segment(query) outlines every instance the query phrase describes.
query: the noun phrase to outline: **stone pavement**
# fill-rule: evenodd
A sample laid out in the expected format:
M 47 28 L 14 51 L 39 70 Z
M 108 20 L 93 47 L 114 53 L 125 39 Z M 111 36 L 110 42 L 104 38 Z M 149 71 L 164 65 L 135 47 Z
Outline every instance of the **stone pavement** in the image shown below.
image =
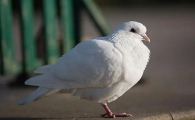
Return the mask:
M 195 18 L 195 10 L 194 6 L 184 6 L 161 6 L 161 8 L 147 8 L 141 7 L 129 9 L 130 8 L 109 8 L 103 9 L 110 25 L 113 27 L 125 21 L 134 20 L 142 22 L 147 26 L 148 30 L 147 34 L 151 40 L 151 44 L 145 43 L 151 49 L 151 59 L 144 75 L 146 79 L 144 83 L 136 86 L 131 89 L 115 101 L 109 104 L 110 107 L 113 112 L 125 112 L 130 113 L 134 116 L 131 118 L 118 118 L 116 119 L 132 120 L 143 119 L 147 120 L 158 119 L 168 120 L 169 119 L 181 119 L 185 120 L 188 118 L 181 118 L 187 116 L 191 119 L 195 119 L 194 115 L 195 105 L 195 61 L 195 38 L 194 24 Z M 50 119 L 55 120 L 59 119 L 68 120 L 80 119 L 93 120 L 104 119 L 99 117 L 99 114 L 104 112 L 103 108 L 97 103 L 81 100 L 66 94 L 57 94 L 29 104 L 24 106 L 17 105 L 17 101 L 32 91 L 35 88 L 28 88 L 24 89 L 20 88 L 9 89 L 3 82 L 0 85 L 0 119 L 5 120 L 37 120 L 41 119 L 48 120 Z M 87 22 L 86 17 L 84 17 L 84 25 L 85 25 L 83 33 L 85 36 L 89 34 L 93 37 L 99 36 L 92 30 L 91 24 Z M 178 113 L 183 111 L 183 113 Z
M 194 110 L 195 108 L 195 86 L 194 88 L 195 81 L 192 80 L 195 76 L 193 72 L 189 72 L 185 77 L 182 73 L 175 78 L 170 76 L 160 77 L 160 79 L 155 79 L 149 78 L 145 84 L 141 84 L 134 87 L 121 97 L 117 100 L 109 104 L 110 107 L 113 112 L 125 112 L 130 113 L 134 116 L 130 119 L 132 120 L 141 119 L 145 118 L 147 120 L 149 119 L 146 117 L 157 116 L 152 118 L 159 118 L 165 118 L 169 119 L 171 117 L 167 114 L 183 111 Z M 67 94 L 57 94 L 29 104 L 24 106 L 17 105 L 17 101 L 32 91 L 35 88 L 17 89 L 8 89 L 4 86 L 1 86 L 1 90 L 0 115 L 0 119 L 11 120 L 22 120 L 20 119 L 28 120 L 45 118 L 48 119 L 65 119 L 69 120 L 74 119 L 84 119 L 93 120 L 104 119 L 99 117 L 99 114 L 104 112 L 103 108 L 98 104 L 96 103 L 78 99 Z M 159 82 L 154 83 L 157 80 L 162 80 Z M 195 115 L 194 111 L 192 115 Z M 127 120 L 128 118 L 122 118 Z M 187 79 L 184 81 L 182 80 Z

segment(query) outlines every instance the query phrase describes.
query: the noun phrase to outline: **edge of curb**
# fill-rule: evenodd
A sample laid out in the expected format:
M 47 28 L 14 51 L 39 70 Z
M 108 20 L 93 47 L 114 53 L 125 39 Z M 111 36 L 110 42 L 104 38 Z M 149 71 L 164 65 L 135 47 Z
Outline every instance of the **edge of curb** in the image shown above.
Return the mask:
M 137 120 L 195 120 L 195 110 L 191 110 L 187 111 L 177 112 L 171 113 L 161 114 L 159 115 L 147 117 L 139 119 Z

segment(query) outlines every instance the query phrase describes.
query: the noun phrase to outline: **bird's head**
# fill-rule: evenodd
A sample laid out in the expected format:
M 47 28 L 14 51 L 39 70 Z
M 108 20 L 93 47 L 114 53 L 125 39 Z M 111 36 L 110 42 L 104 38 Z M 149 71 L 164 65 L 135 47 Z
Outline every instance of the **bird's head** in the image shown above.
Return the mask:
M 138 22 L 132 21 L 128 21 L 130 22 L 126 22 L 115 28 L 115 29 L 110 33 L 121 32 L 127 35 L 128 37 L 133 38 L 136 40 L 144 40 L 150 42 L 150 40 L 148 36 L 147 38 L 146 31 L 147 31 L 146 27 L 142 24 Z

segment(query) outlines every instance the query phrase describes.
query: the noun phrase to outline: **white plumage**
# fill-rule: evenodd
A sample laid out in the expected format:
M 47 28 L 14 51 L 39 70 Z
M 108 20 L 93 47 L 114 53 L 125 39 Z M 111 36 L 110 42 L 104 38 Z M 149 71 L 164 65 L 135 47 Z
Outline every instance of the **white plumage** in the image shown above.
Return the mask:
M 122 95 L 129 89 L 139 81 L 148 62 L 149 58 L 150 51 L 142 42 L 143 39 L 149 41 L 149 39 L 146 35 L 146 30 L 145 26 L 137 22 L 131 21 L 122 24 L 116 28 L 107 36 L 84 41 L 79 44 L 75 47 L 69 52 L 58 59 L 56 63 L 52 65 L 48 65 L 41 67 L 33 72 L 41 74 L 43 75 L 36 76 L 29 79 L 24 83 L 27 85 L 38 86 L 39 88 L 28 96 L 19 102 L 19 104 L 25 104 L 38 98 L 43 96 L 52 94 L 60 91 L 63 89 L 72 89 L 72 95 L 78 96 L 82 99 L 84 99 L 98 102 L 103 104 L 111 102 L 115 100 Z

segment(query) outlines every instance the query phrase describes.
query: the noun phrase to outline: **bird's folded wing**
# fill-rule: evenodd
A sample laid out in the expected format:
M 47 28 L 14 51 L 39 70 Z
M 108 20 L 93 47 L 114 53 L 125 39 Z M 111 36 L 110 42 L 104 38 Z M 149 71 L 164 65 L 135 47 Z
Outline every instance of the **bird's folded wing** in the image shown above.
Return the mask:
M 122 54 L 114 47 L 113 43 L 101 40 L 88 40 L 90 41 L 85 41 L 81 43 L 78 45 L 68 53 L 61 57 L 56 63 L 54 68 L 54 72 L 57 77 L 63 80 L 78 83 L 87 87 L 106 87 L 111 85 L 116 82 L 117 82 L 123 71 L 122 66 Z
M 29 79 L 26 83 L 26 84 L 46 87 L 53 88 L 75 88 L 96 87 L 108 87 L 119 80 L 120 80 L 121 76 L 123 72 L 122 63 L 122 54 L 114 47 L 113 43 L 108 42 L 103 40 L 89 40 L 83 42 L 79 44 L 69 52 L 58 59 L 58 60 L 52 67 L 51 71 L 48 73 L 41 75 L 42 79 L 35 79 L 36 77 L 35 76 L 34 80 Z

